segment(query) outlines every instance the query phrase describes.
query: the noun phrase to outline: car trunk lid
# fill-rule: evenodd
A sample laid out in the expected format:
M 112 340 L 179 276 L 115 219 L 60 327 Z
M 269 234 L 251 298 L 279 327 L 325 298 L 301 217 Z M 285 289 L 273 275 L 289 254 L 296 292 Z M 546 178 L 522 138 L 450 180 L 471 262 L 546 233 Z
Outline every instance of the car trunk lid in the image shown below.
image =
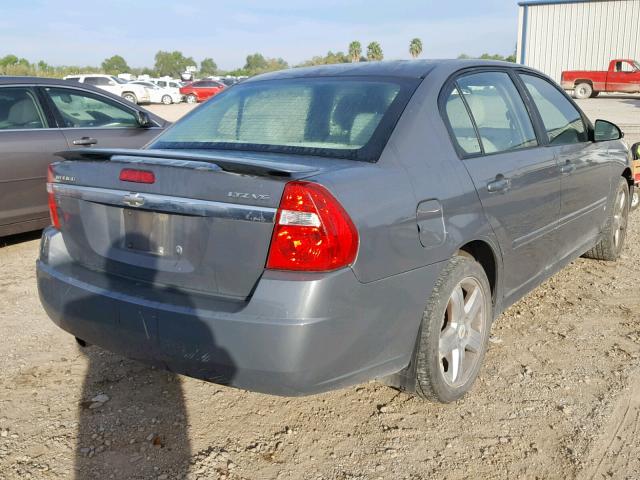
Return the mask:
M 92 269 L 170 288 L 184 289 L 224 297 L 243 299 L 249 295 L 264 269 L 279 201 L 287 181 L 311 176 L 329 168 L 342 168 L 352 162 L 287 156 L 227 154 L 223 152 L 192 152 L 105 150 L 77 150 L 59 154 L 67 160 L 54 165 L 54 182 L 51 187 L 56 199 L 62 234 L 73 261 Z M 119 176 L 124 169 L 148 173 L 140 178 L 149 183 L 122 181 Z

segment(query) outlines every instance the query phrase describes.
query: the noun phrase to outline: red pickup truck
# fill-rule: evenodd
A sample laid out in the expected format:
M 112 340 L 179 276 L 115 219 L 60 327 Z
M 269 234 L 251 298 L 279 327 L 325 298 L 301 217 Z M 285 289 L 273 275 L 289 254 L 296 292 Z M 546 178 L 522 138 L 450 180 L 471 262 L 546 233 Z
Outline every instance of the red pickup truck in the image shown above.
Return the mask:
M 591 97 L 595 97 L 601 92 L 611 92 L 640 93 L 640 63 L 634 60 L 624 59 L 615 59 L 610 62 L 608 71 L 563 71 L 561 77 L 561 85 L 566 90 L 573 90 L 575 98 L 581 99 Z

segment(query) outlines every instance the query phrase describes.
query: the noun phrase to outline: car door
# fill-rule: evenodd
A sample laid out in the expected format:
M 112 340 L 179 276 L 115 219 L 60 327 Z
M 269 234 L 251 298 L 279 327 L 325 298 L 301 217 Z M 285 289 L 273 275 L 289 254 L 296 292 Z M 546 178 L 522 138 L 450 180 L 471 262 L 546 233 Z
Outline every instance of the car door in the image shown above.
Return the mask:
M 103 148 L 139 148 L 143 146 L 161 132 L 160 126 L 142 127 L 138 123 L 135 107 L 126 105 L 109 97 L 77 88 L 50 86 L 43 89 L 45 94 L 49 99 L 63 133 L 70 148 L 85 148 L 93 145 Z
M 6 234 L 40 228 L 46 225 L 49 216 L 48 211 L 46 184 L 47 167 L 52 162 L 57 160 L 53 153 L 66 149 L 66 140 L 58 128 L 50 128 L 50 119 L 39 100 L 34 88 L 26 86 L 2 86 L 0 90 L 0 232 Z
M 492 71 L 482 70 L 463 74 L 451 84 L 445 108 L 465 166 L 474 183 L 486 216 L 499 242 L 503 259 L 503 285 L 506 305 L 535 285 L 537 280 L 554 265 L 555 226 L 559 218 L 561 185 L 558 167 L 553 152 L 540 148 L 531 114 L 510 74 L 505 71 Z M 463 118 L 454 123 L 450 118 L 454 116 Z M 471 115 L 467 121 L 465 115 Z
M 546 79 L 534 74 L 522 73 L 520 76 L 540 116 L 545 130 L 547 149 L 553 152 L 557 159 L 560 168 L 562 188 L 559 228 L 559 241 L 557 246 L 562 258 L 569 256 L 591 243 L 599 234 L 604 225 L 607 201 L 611 186 L 607 145 L 590 141 L 587 125 L 581 113 L 566 94 Z

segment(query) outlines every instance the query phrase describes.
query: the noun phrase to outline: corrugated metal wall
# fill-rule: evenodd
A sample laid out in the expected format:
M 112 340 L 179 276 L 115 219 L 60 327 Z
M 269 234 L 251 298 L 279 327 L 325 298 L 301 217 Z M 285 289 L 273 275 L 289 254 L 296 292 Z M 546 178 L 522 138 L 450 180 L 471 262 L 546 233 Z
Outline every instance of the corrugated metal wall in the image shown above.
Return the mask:
M 558 81 L 562 70 L 585 69 L 604 70 L 608 68 L 609 61 L 614 58 L 630 58 L 640 60 L 640 0 L 596 0 L 576 3 L 564 3 L 520 6 L 517 57 L 519 62 L 542 71 Z

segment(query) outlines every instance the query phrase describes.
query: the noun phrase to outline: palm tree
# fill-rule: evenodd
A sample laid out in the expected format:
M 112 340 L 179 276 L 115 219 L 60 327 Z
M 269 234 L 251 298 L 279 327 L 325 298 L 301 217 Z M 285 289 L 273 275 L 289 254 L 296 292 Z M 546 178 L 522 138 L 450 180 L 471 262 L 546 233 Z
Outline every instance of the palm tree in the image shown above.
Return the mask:
M 362 52 L 362 47 L 360 42 L 358 41 L 352 41 L 349 45 L 348 51 L 351 59 L 351 62 L 359 62 Z
M 367 59 L 370 61 L 383 60 L 383 52 L 381 47 L 379 43 L 375 41 L 370 43 L 367 47 Z
M 409 47 L 409 52 L 413 58 L 417 58 L 422 52 L 423 48 L 421 40 L 419 38 L 415 38 L 411 40 Z

